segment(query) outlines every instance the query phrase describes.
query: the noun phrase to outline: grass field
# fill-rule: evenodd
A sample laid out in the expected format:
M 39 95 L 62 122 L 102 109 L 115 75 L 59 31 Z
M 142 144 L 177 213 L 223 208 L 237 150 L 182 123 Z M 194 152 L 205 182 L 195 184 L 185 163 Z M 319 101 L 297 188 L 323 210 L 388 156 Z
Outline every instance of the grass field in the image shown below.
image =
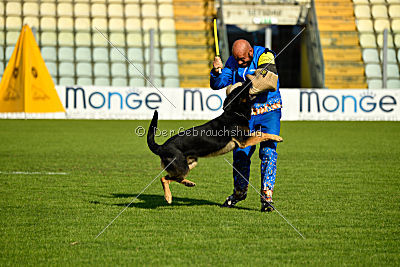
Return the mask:
M 144 121 L 0 120 L 0 234 L 0 265 L 28 264 L 33 265 L 83 265 L 87 264 L 106 265 L 198 265 L 202 266 L 261 265 L 387 265 L 400 266 L 400 122 L 282 122 L 281 136 L 286 140 L 278 146 L 278 172 L 274 198 L 277 209 L 307 238 L 303 239 L 275 212 L 268 214 L 260 213 L 259 195 L 250 188 L 247 200 L 238 204 L 238 209 L 222 209 L 218 206 L 232 191 L 232 169 L 223 158 L 232 161 L 232 153 L 215 158 L 200 159 L 199 164 L 191 173 L 189 179 L 197 183 L 197 187 L 189 188 L 172 183 L 173 205 L 166 205 L 159 178 L 96 239 L 100 231 L 110 223 L 161 170 L 159 158 L 150 152 L 143 137 L 136 136 L 133 131 L 139 124 L 147 128 L 149 122 Z M 181 126 L 188 127 L 202 123 L 198 121 L 160 121 L 160 129 L 177 129 Z M 260 184 L 258 152 L 253 155 L 251 181 L 258 189 Z M 31 174 L 16 174 L 17 170 Z M 51 175 L 47 172 L 67 173 Z M 164 138 L 156 138 L 160 143 Z

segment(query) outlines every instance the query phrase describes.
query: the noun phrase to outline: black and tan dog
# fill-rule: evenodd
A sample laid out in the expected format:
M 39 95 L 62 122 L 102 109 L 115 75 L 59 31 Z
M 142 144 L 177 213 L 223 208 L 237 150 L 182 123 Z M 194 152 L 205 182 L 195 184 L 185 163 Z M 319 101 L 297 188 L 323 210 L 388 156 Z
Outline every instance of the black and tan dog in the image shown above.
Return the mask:
M 243 84 L 228 95 L 224 102 L 223 107 L 224 111 L 222 115 L 202 125 L 187 130 L 169 138 L 163 145 L 156 144 L 154 138 L 155 132 L 157 128 L 158 112 L 155 110 L 149 129 L 147 136 L 147 142 L 150 150 L 161 158 L 161 164 L 164 169 L 165 165 L 168 175 L 160 179 L 163 186 L 165 199 L 168 203 L 172 203 L 172 195 L 169 187 L 170 181 L 175 181 L 190 187 L 195 186 L 195 183 L 185 179 L 191 169 L 197 165 L 197 161 L 199 157 L 208 157 L 220 155 L 230 152 L 237 146 L 241 148 L 254 145 L 264 141 L 270 140 L 280 142 L 283 140 L 280 136 L 258 132 L 249 133 L 249 121 L 251 114 L 251 104 L 249 94 L 249 88 L 248 84 Z

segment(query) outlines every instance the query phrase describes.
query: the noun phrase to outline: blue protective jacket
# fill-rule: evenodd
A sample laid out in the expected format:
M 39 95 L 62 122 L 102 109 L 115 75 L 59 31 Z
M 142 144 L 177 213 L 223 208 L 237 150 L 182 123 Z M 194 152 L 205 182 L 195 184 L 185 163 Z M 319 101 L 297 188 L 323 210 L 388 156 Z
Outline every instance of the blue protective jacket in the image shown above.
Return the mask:
M 260 46 L 254 46 L 253 59 L 249 67 L 244 68 L 240 68 L 237 62 L 233 56 L 230 56 L 226 62 L 221 74 L 216 74 L 211 70 L 210 77 L 210 87 L 214 90 L 218 90 L 232 84 L 245 81 L 247 74 L 254 74 L 255 70 L 261 65 L 259 60 L 261 56 L 272 52 L 274 58 L 276 53 L 270 50 Z M 279 80 L 278 78 L 277 89 L 275 92 L 267 92 L 257 95 L 253 102 L 252 111 L 252 115 L 256 115 L 282 108 L 280 91 L 279 90 Z M 275 65 L 274 59 L 268 64 L 271 65 Z

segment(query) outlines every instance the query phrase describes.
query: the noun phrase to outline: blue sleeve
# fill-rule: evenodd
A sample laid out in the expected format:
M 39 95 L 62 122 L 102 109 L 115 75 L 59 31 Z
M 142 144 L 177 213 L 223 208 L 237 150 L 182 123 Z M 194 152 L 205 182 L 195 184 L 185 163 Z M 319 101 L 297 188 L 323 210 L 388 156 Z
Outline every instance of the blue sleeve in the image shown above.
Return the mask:
M 235 66 L 234 64 L 236 63 L 235 59 L 231 56 L 230 56 L 227 61 L 224 68 L 222 69 L 222 73 L 218 74 L 219 73 L 215 74 L 212 70 L 210 76 L 210 86 L 213 90 L 217 90 L 225 87 L 233 83 L 233 78 Z

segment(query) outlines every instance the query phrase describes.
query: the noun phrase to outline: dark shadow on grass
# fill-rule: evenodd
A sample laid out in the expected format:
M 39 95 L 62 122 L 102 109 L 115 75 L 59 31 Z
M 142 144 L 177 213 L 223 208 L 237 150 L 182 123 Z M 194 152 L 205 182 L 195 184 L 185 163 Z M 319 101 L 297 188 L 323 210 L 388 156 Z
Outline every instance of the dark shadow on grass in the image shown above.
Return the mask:
M 189 198 L 173 197 L 173 201 L 172 204 L 167 204 L 163 196 L 162 195 L 146 194 L 141 194 L 137 199 L 133 199 L 136 198 L 137 194 L 113 193 L 105 197 L 118 198 L 130 198 L 129 202 L 120 203 L 110 205 L 114 206 L 118 206 L 125 207 L 129 205 L 129 208 L 155 209 L 159 207 L 178 206 L 220 206 L 221 203 L 212 202 L 207 200 Z M 247 208 L 236 207 L 234 208 L 236 209 L 251 210 Z M 91 201 L 92 204 L 99 204 L 99 201 Z M 134 200 L 131 204 L 129 203 Z

